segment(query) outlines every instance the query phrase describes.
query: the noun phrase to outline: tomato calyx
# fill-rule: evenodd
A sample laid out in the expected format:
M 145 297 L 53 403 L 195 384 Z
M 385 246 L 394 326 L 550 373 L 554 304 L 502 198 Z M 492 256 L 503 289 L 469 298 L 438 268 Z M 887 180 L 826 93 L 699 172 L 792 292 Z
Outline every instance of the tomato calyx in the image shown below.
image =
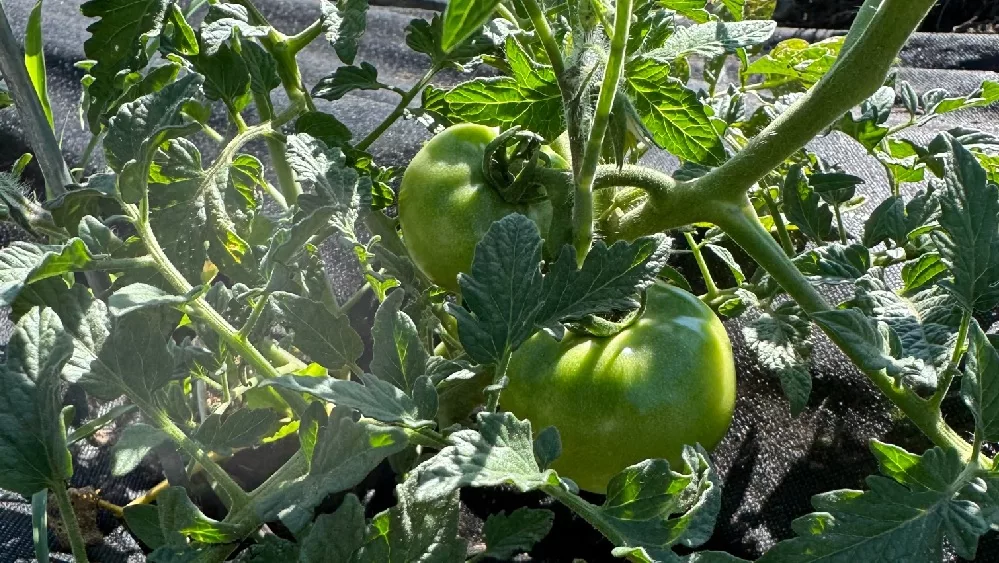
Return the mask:
M 516 204 L 529 204 L 549 199 L 550 195 L 547 187 L 550 180 L 546 173 L 551 171 L 553 167 L 552 155 L 543 150 L 544 139 L 540 136 L 515 125 L 501 133 L 486 146 L 482 164 L 484 176 L 491 187 L 496 190 L 507 203 Z
M 647 300 L 647 290 L 642 290 L 639 307 L 625 312 L 601 315 L 591 314 L 586 316 L 579 320 L 566 323 L 566 330 L 581 336 L 610 337 L 619 334 L 641 319 L 645 312 Z

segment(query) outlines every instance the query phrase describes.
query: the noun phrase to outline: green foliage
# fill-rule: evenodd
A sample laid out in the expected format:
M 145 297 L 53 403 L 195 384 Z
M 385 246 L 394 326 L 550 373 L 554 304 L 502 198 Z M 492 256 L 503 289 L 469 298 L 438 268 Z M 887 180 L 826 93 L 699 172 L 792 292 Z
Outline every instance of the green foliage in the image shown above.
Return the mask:
M 452 0 L 442 15 L 415 19 L 405 29 L 407 47 L 428 58 L 424 76 L 401 88 L 358 54 L 368 15 L 367 0 L 321 0 L 319 20 L 293 37 L 276 30 L 250 1 L 210 3 L 205 11 L 171 0 L 90 0 L 81 6 L 89 21 L 81 112 L 110 170 L 81 175 L 61 196 L 38 203 L 18 181 L 30 157 L 0 173 L 0 216 L 32 237 L 0 250 L 0 300 L 17 324 L 0 370 L 0 486 L 32 498 L 37 557 L 44 560 L 47 490 L 60 500 L 73 467 L 68 447 L 128 413 L 136 414 L 112 449 L 112 473 L 127 474 L 156 448 L 207 478 L 228 508 L 220 521 L 207 517 L 182 486 L 165 487 L 154 505 L 129 505 L 123 519 L 154 561 L 349 563 L 509 559 L 531 550 L 553 527 L 553 511 L 529 507 L 485 518 L 485 544 L 470 552 L 459 525 L 461 487 L 500 487 L 546 495 L 568 507 L 613 543 L 613 555 L 635 562 L 741 562 L 727 553 L 695 550 L 709 540 L 721 506 L 721 486 L 705 450 L 689 443 L 677 465 L 657 458 L 632 465 L 610 480 L 603 504 L 591 503 L 550 467 L 562 452 L 559 427 L 537 428 L 500 408 L 511 353 L 538 332 L 612 335 L 643 318 L 646 288 L 660 279 L 700 288 L 691 269 L 678 272 L 665 231 L 681 228 L 708 291 L 700 298 L 724 316 L 737 317 L 746 345 L 760 366 L 779 379 L 793 416 L 809 409 L 814 322 L 935 446 L 919 456 L 877 441 L 871 445 L 882 475 L 867 478 L 867 491 L 835 491 L 814 497 L 815 512 L 794 522 L 795 537 L 779 543 L 760 561 L 939 561 L 945 541 L 962 557 L 974 558 L 980 537 L 999 528 L 999 476 L 986 453 L 999 438 L 999 359 L 984 322 L 999 302 L 999 138 L 958 127 L 923 143 L 904 133 L 943 114 L 999 103 L 999 83 L 988 81 L 972 93 L 922 92 L 885 72 L 903 40 L 929 10 L 932 0 L 868 3 L 849 39 L 790 40 L 765 48 L 775 29 L 773 0 L 639 0 L 633 5 L 629 37 L 613 38 L 615 11 L 628 5 Z M 414 263 L 388 209 L 401 168 L 376 162 L 368 148 L 404 115 L 434 130 L 464 121 L 519 130 L 518 141 L 489 153 L 513 177 L 529 177 L 554 210 L 550 226 L 513 213 L 493 224 L 478 243 L 470 270 L 459 275 L 460 296 L 438 289 Z M 817 133 L 834 130 L 853 140 L 882 166 L 891 197 L 868 206 L 862 232 L 851 232 L 843 218 L 863 206 L 866 181 L 802 148 Z M 281 438 L 298 449 L 257 490 L 245 491 L 218 462 L 244 448 L 261 457 Z M 334 117 L 344 98 L 361 89 L 399 95 L 398 107 L 371 131 L 353 131 Z M 62 383 L 78 383 L 91 398 L 125 402 L 67 434 Z M 42 1 L 29 17 L 25 59 L 38 103 L 46 107 Z M 316 84 L 305 84 L 294 55 L 322 36 L 341 63 Z M 357 270 L 335 279 L 364 280 L 367 286 L 351 297 L 327 275 L 324 244 L 355 258 Z M 957 379 L 974 424 L 955 432 L 939 414 Z M 367 484 L 398 482 L 391 507 L 367 518 Z M 673 179 L 637 163 L 664 151 L 681 161 Z M 597 107 L 606 68 L 624 69 L 609 107 Z M 63 509 L 77 561 L 86 561 L 72 514 Z M 0 109 L 12 104 L 19 86 L 0 87 Z M 372 319 L 352 310 L 369 298 L 379 301 Z M 291 536 L 259 533 L 278 520 Z M 318 111 L 312 97 L 327 99 L 334 109 Z M 224 116 L 226 137 L 211 129 Z M 460 78 L 436 79 L 447 68 Z M 597 235 L 581 227 L 590 216 Z

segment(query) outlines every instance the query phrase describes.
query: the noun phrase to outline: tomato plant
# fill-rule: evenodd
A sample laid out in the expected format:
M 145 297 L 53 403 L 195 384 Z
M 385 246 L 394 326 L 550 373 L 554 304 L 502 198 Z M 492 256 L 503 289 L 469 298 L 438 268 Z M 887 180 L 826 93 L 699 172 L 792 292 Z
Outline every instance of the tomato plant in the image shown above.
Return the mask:
M 657 283 L 648 289 L 643 313 L 626 328 L 611 336 L 568 335 L 559 342 L 546 333 L 538 333 L 522 345 L 512 357 L 508 370 L 510 382 L 502 397 L 502 407 L 542 428 L 552 426 L 558 428 L 563 451 L 552 467 L 587 491 L 603 493 L 610 479 L 629 465 L 648 459 L 662 458 L 679 467 L 684 444 L 698 443 L 711 450 L 727 432 L 735 406 L 736 386 L 735 367 L 728 335 L 716 315 L 696 297 L 679 288 Z
M 47 503 L 56 502 L 70 551 L 82 563 L 97 524 L 80 519 L 100 509 L 119 519 L 155 562 L 375 562 L 508 560 L 531 550 L 552 528 L 555 512 L 543 502 L 487 517 L 475 546 L 459 523 L 462 487 L 539 492 L 564 506 L 608 541 L 605 555 L 641 562 L 745 561 L 734 554 L 703 550 L 724 503 L 710 451 L 725 435 L 735 404 L 736 374 L 727 329 L 738 331 L 749 361 L 778 379 L 793 417 L 811 405 L 811 345 L 824 334 L 928 442 L 923 454 L 875 440 L 869 445 L 879 470 L 860 489 L 825 492 L 759 562 L 938 563 L 947 544 L 962 558 L 976 557 L 980 538 L 999 530 L 999 354 L 987 332 L 999 295 L 999 139 L 968 127 L 910 136 L 942 115 L 999 102 L 999 83 L 988 81 L 966 96 L 935 89 L 920 93 L 891 68 L 905 43 L 934 5 L 934 0 L 866 0 L 848 34 L 813 43 L 795 38 L 766 47 L 776 28 L 771 0 L 618 0 L 614 1 L 450 0 L 444 13 L 413 19 L 401 34 L 426 68 L 413 83 L 397 87 L 359 54 L 369 12 L 366 0 L 319 0 L 319 19 L 291 36 L 273 25 L 252 0 L 89 0 L 78 113 L 87 128 L 88 148 L 66 160 L 56 133 L 66 127 L 47 99 L 43 2 L 30 11 L 23 56 L 0 3 L 0 110 L 14 105 L 32 150 L 0 175 L 0 215 L 27 238 L 0 249 L 0 300 L 15 325 L 0 372 L 0 487 L 32 499 L 35 557 L 48 560 Z M 171 478 L 120 507 L 93 490 L 70 488 L 78 442 L 131 415 L 110 453 L 115 477 L 132 471 L 154 451 Z M 872 203 L 858 231 L 844 219 L 865 205 L 864 180 L 808 149 L 813 138 L 835 129 L 883 166 L 887 199 Z M 343 98 L 362 90 L 399 98 L 369 131 L 339 121 Z M 408 163 L 373 149 L 403 116 L 427 127 L 427 142 Z M 258 459 L 276 457 L 277 443 L 293 451 L 252 490 L 228 472 L 224 461 L 247 449 Z M 297 56 L 324 36 L 339 61 L 317 84 L 306 84 Z M 95 401 L 122 401 L 103 415 L 81 420 L 63 400 L 70 384 Z M 335 287 L 323 256 L 337 249 L 345 253 L 362 287 Z M 21 175 L 35 158 L 45 179 L 45 202 L 26 196 Z M 194 473 L 204 478 L 219 501 L 217 514 L 200 503 Z M 674 170 L 648 164 L 676 160 Z

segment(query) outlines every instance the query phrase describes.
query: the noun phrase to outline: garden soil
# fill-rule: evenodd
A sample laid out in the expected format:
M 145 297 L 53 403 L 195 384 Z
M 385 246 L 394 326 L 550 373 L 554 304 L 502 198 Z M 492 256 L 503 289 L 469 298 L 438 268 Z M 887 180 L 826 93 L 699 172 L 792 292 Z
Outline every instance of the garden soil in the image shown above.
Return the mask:
M 813 356 L 814 387 L 807 410 L 793 419 L 775 376 L 761 369 L 744 347 L 739 321 L 726 323 L 736 349 L 739 396 L 732 430 L 713 456 L 725 488 L 717 530 L 708 545 L 752 560 L 780 539 L 792 536 L 791 521 L 809 512 L 811 495 L 838 488 L 863 488 L 865 477 L 877 471 L 867 443 L 880 438 L 921 452 L 929 444 L 903 420 L 855 368 L 828 341 L 817 340 Z M 974 91 L 984 79 L 999 80 L 999 35 L 918 34 L 901 56 L 900 78 L 911 81 L 919 93 L 940 86 L 960 95 Z M 78 15 L 80 0 L 60 0 L 45 3 L 45 49 L 50 72 L 49 86 L 68 161 L 76 163 L 88 140 L 78 124 L 81 73 L 72 66 L 81 58 L 87 20 Z M 368 14 L 368 28 L 358 60 L 372 62 L 379 70 L 379 81 L 401 86 L 412 84 L 423 74 L 428 61 L 404 47 L 404 29 L 410 18 L 427 16 L 434 0 L 381 0 Z M 146 490 L 174 465 L 172 455 L 151 455 L 143 466 L 123 478 L 110 477 L 108 446 L 115 438 L 114 427 L 77 448 L 73 485 L 99 487 L 101 497 L 120 505 Z M 532 561 L 610 560 L 610 547 L 593 530 L 556 505 L 555 530 L 531 554 Z M 888 186 L 876 162 L 854 144 L 835 133 L 814 141 L 811 148 L 828 160 L 863 178 L 868 203 L 849 217 L 855 229 L 888 193 Z M 0 492 L 0 563 L 31 560 L 33 554 L 29 504 L 16 495 Z M 395 106 L 395 93 L 358 91 L 333 104 L 318 102 L 356 132 L 370 131 Z M 464 492 L 462 532 L 473 544 L 481 540 L 481 520 L 494 511 L 547 502 L 540 497 L 497 490 Z M 105 536 L 104 542 L 90 548 L 91 559 L 105 563 L 144 561 L 141 546 L 106 512 L 98 511 L 97 521 L 90 524 Z M 382 164 L 404 165 L 428 137 L 426 129 L 415 121 L 399 121 L 371 150 Z M 300 31 L 319 15 L 316 0 L 262 1 L 258 6 L 281 31 Z M 934 121 L 910 135 L 923 143 L 942 130 L 960 126 L 978 128 L 999 136 L 999 108 L 966 111 Z M 9 110 L 0 114 L 0 169 L 7 169 L 28 148 L 15 113 Z M 331 245 L 325 250 L 330 276 L 342 299 L 363 283 L 349 257 Z M 248 487 L 260 481 L 281 455 L 250 452 L 237 456 L 227 467 Z M 318 41 L 300 56 L 305 83 L 313 85 L 337 64 L 332 49 Z M 369 477 L 368 515 L 392 504 L 392 475 L 386 470 Z M 32 1 L 4 0 L 16 34 L 22 34 Z M 980 543 L 978 562 L 999 563 L 999 535 L 993 532 Z M 89 404 L 71 389 L 66 399 L 77 404 L 78 415 L 92 417 L 110 406 Z M 967 428 L 969 421 L 958 399 L 948 400 L 949 419 Z M 802 36 L 814 41 L 829 33 L 780 28 L 778 38 Z M 677 163 L 666 154 L 650 154 L 647 162 L 668 172 Z M 372 321 L 373 305 L 351 319 L 362 334 Z M 8 229 L 0 233 L 4 245 L 24 235 Z M 209 513 L 214 509 L 210 492 L 199 497 Z M 41 185 L 34 165 L 27 171 L 36 188 Z M 11 325 L 2 325 L 0 342 L 6 341 Z M 446 85 L 462 78 L 453 74 L 440 80 Z M 813 0 L 811 4 L 848 4 Z

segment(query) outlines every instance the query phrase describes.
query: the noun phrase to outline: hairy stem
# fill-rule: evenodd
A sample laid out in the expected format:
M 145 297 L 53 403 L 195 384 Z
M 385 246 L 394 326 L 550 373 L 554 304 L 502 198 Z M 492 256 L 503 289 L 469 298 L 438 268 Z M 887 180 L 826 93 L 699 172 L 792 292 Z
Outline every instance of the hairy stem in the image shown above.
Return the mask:
M 277 177 L 282 198 L 281 202 L 285 207 L 289 204 L 294 204 L 301 193 L 301 189 L 295 178 L 294 174 L 287 159 L 285 148 L 285 144 L 278 139 L 267 137 L 265 141 L 272 166 Z M 254 91 L 253 97 L 261 120 L 266 121 L 274 117 L 273 107 L 268 96 Z
M 556 77 L 561 77 L 564 73 L 565 69 L 561 50 L 547 19 L 541 7 L 536 0 L 521 0 L 521 4 L 528 14 L 537 35 L 543 46 L 555 73 Z
M 707 299 L 710 300 L 719 294 L 719 290 L 704 259 L 700 246 L 695 240 L 691 232 L 683 232 L 684 236 L 704 280 L 707 290 Z
M 777 203 L 773 198 L 770 193 L 769 187 L 763 186 L 761 192 L 774 223 L 782 247 L 789 258 L 795 256 L 795 248 L 791 240 L 784 220 Z
M 844 114 L 876 92 L 882 86 L 895 59 L 906 41 L 935 3 L 935 0 L 870 0 L 867 5 L 881 5 L 866 21 L 858 21 L 856 30 L 851 31 L 852 45 L 841 54 L 834 69 L 788 110 L 779 117 L 728 162 L 696 181 L 705 191 L 731 196 L 744 192 L 767 173 L 778 166 Z
M 775 279 L 808 315 L 833 309 L 788 258 L 780 247 L 760 223 L 750 203 L 746 199 L 741 205 L 707 202 L 706 208 L 710 208 L 707 219 L 720 227 Z M 967 459 L 973 448 L 953 430 L 942 418 L 939 411 L 911 390 L 896 385 L 895 380 L 883 370 L 863 370 L 868 379 L 875 385 L 935 444 L 941 447 L 956 450 Z M 864 353 L 830 331 L 826 334 L 857 366 L 862 365 Z
M 403 115 L 411 102 L 426 86 L 439 71 L 441 69 L 435 65 L 430 68 L 419 81 L 403 94 L 399 102 L 392 112 L 372 131 L 357 144 L 355 148 L 362 151 L 367 149 L 372 144 L 393 124 Z
M 929 401 L 933 408 L 939 410 L 948 392 L 966 350 L 965 344 L 972 319 L 972 315 L 970 311 L 964 311 L 961 321 L 958 334 L 950 360 L 944 373 L 943 379 L 939 384 L 937 389 Z
M 629 33 L 633 4 L 633 0 L 618 0 L 616 7 L 614 34 L 592 124 L 583 155 L 583 160 L 576 178 L 576 186 L 573 210 L 573 237 L 578 263 L 582 263 L 588 252 L 593 234 L 593 212 L 592 189 L 605 133 L 608 125 L 613 104 L 624 69 L 625 55 Z
M 87 555 L 85 542 L 70 498 L 65 483 L 60 481 L 51 484 L 51 489 L 57 501 L 62 521 L 65 526 L 65 530 L 68 537 L 72 553 L 78 563 L 88 563 L 89 560 Z
M 551 485 L 547 485 L 540 487 L 543 491 L 563 504 L 600 532 L 616 546 L 626 545 L 626 541 L 610 523 L 605 521 L 595 507 L 580 497 L 565 490 L 561 486 Z

